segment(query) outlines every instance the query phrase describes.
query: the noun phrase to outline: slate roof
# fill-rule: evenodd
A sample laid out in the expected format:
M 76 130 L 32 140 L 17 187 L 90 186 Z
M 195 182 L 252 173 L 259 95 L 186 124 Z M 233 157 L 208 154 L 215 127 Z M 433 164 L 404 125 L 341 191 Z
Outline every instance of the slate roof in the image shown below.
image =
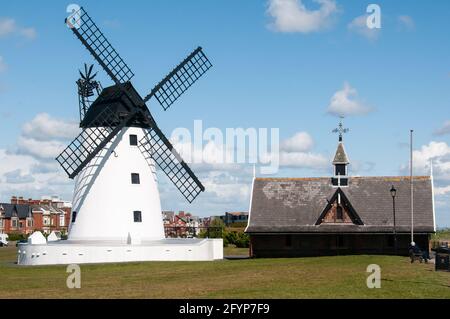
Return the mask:
M 333 162 L 333 164 L 349 164 L 349 160 L 345 151 L 344 145 L 341 141 L 338 145 Z
M 14 210 L 16 210 L 17 214 L 20 219 L 26 218 L 31 214 L 31 210 L 29 205 L 16 204 L 4 203 L 0 203 L 0 207 L 3 207 L 5 215 L 5 218 L 11 218 L 13 215 Z
M 330 178 L 256 178 L 254 182 L 249 224 L 245 231 L 249 233 L 278 233 L 282 232 L 319 233 L 380 233 L 393 231 L 393 217 L 392 198 L 390 194 L 391 184 L 397 189 L 396 204 L 396 223 L 398 232 L 410 232 L 411 225 L 410 202 L 410 177 L 349 177 L 349 186 L 341 188 L 362 221 L 364 225 L 349 225 L 329 224 L 315 225 L 321 214 L 338 187 L 332 187 Z M 434 232 L 434 222 L 432 186 L 431 177 L 414 177 L 414 230 L 419 233 L 427 233 Z

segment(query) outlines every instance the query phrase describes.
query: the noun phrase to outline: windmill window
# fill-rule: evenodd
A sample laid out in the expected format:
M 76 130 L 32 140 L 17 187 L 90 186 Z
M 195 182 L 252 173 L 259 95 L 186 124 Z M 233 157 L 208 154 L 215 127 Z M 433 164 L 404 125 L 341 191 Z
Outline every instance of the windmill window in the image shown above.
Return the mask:
M 74 223 L 75 223 L 77 215 L 77 213 L 78 212 L 74 211 L 72 213 L 72 218 L 71 222 Z
M 138 223 L 142 222 L 142 215 L 141 211 L 135 211 L 133 212 L 134 218 L 134 222 L 140 222 Z
M 131 173 L 131 180 L 132 184 L 140 184 L 140 177 L 138 173 Z
M 133 146 L 137 146 L 138 144 L 137 135 L 131 134 L 129 136 L 130 141 L 130 145 Z

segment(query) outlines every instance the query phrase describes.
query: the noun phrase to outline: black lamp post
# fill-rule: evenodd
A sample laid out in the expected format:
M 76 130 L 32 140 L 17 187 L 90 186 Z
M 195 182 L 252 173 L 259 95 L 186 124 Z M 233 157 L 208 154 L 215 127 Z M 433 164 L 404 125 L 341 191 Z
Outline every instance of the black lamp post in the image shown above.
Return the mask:
M 397 252 L 397 242 L 396 225 L 396 217 L 395 204 L 396 190 L 392 184 L 390 191 L 393 201 L 393 215 L 394 231 L 393 229 L 394 235 L 394 247 L 395 255 Z

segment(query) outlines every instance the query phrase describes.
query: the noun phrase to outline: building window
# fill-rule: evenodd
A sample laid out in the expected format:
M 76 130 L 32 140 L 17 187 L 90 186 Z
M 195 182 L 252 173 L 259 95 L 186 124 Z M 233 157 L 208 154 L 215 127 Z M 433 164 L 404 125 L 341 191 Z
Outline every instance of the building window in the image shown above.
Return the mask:
M 0 218 L 0 228 L 3 228 L 3 219 Z
M 134 222 L 142 222 L 142 216 L 141 211 L 135 211 L 133 212 L 134 218 Z
M 336 216 L 337 220 L 343 220 L 343 209 L 341 205 L 338 205 L 336 211 Z
M 18 220 L 14 218 L 11 220 L 11 227 L 13 228 L 17 228 L 18 226 Z
M 65 220 L 64 216 L 65 218 L 64 214 L 60 214 L 59 219 L 59 226 L 65 226 Z
M 72 212 L 72 217 L 71 222 L 74 223 L 75 223 L 77 215 L 77 212 L 75 211 Z
M 132 184 L 140 184 L 140 178 L 138 173 L 131 173 L 131 180 Z
M 130 141 L 130 145 L 133 146 L 137 146 L 138 144 L 137 135 L 130 134 L 129 137 Z
M 336 166 L 335 175 L 338 176 L 338 175 L 342 176 L 346 176 L 346 165 L 342 164 L 337 164 Z
M 27 227 L 33 227 L 33 221 L 30 217 L 28 220 L 27 218 Z

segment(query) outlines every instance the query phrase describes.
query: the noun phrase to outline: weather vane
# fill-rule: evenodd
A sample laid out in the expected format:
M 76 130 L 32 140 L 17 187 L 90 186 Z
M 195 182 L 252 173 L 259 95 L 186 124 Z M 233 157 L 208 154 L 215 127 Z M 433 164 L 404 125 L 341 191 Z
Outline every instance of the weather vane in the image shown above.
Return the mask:
M 349 132 L 349 129 L 343 127 L 343 121 L 344 117 L 342 116 L 340 116 L 340 120 L 338 128 L 335 129 L 331 132 L 335 133 L 339 133 L 339 142 L 342 142 L 343 138 L 343 134 Z

